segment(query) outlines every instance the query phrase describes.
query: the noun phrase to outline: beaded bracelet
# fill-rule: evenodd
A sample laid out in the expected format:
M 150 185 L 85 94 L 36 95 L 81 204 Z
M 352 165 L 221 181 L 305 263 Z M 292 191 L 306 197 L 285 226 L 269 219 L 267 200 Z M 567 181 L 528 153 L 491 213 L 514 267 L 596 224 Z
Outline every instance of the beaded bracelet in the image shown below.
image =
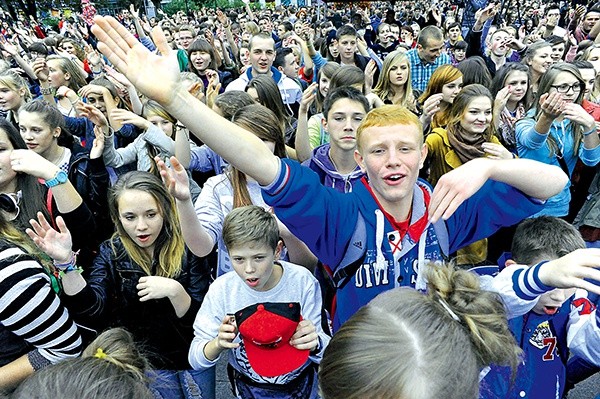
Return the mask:
M 52 94 L 52 89 L 51 87 L 45 88 L 40 87 L 40 93 L 43 95 L 48 95 Z

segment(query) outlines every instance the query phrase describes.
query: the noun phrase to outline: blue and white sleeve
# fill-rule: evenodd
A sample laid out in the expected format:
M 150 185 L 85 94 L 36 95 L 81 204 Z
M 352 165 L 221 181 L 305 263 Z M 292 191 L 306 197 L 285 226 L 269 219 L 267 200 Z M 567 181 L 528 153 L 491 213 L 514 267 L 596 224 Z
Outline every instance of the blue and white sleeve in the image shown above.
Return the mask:
M 597 311 L 598 299 L 598 295 L 594 300 L 593 295 L 582 289 L 578 289 L 575 294 L 571 304 L 571 309 L 567 329 L 567 345 L 573 354 L 599 367 L 600 367 L 600 315 Z

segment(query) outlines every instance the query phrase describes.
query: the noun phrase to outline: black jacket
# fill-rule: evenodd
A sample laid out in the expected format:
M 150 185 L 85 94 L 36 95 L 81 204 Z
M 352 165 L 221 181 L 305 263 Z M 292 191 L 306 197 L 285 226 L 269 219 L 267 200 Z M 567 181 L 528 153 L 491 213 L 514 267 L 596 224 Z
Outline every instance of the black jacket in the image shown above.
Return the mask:
M 124 327 L 132 333 L 136 342 L 148 352 L 152 365 L 157 369 L 180 370 L 191 368 L 187 360 L 188 352 L 193 336 L 193 322 L 208 289 L 210 281 L 210 267 L 204 258 L 198 258 L 186 249 L 182 262 L 181 274 L 175 278 L 184 288 L 192 299 L 191 307 L 183 317 L 178 318 L 169 298 L 140 302 L 136 286 L 140 278 L 147 275 L 140 266 L 134 263 L 127 254 L 120 238 L 105 241 L 101 246 L 92 266 L 85 270 L 83 275 L 88 284 L 81 292 L 74 296 L 63 296 L 64 303 L 75 319 L 100 329 L 108 327 Z

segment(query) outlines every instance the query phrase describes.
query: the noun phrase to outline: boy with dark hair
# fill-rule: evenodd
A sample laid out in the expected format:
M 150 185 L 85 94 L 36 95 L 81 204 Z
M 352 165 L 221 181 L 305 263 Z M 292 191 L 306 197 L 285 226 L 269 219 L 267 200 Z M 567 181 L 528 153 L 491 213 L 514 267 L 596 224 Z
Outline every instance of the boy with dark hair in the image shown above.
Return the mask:
M 299 77 L 299 73 L 300 67 L 296 59 L 296 57 L 292 49 L 287 47 L 279 47 L 276 51 L 276 55 L 273 63 L 273 67 L 280 71 L 284 75 L 294 81 L 302 90 L 307 89 L 308 83 Z
M 352 186 L 364 175 L 353 156 L 356 149 L 356 130 L 369 110 L 369 103 L 365 96 L 355 88 L 349 87 L 340 87 L 328 94 L 323 105 L 323 127 L 329 134 L 330 142 L 314 149 L 310 158 L 302 163 L 307 166 L 318 174 L 321 182 L 324 186 L 333 188 L 340 192 L 352 192 Z M 305 153 L 309 151 L 308 136 L 306 129 L 306 118 L 311 99 L 301 103 L 298 127 L 298 132 L 302 132 L 295 142 L 297 146 L 303 144 L 305 148 L 300 149 Z
M 219 277 L 211 284 L 194 323 L 195 336 L 189 352 L 189 361 L 194 369 L 210 368 L 215 365 L 222 352 L 229 350 L 229 375 L 236 394 L 243 398 L 267 397 L 272 398 L 317 398 L 316 370 L 329 339 L 321 327 L 321 296 L 318 283 L 308 270 L 300 266 L 277 260 L 282 247 L 277 223 L 272 214 L 257 206 L 248 206 L 235 209 L 226 216 L 223 228 L 223 237 L 235 270 Z
M 266 74 L 272 77 L 279 89 L 283 102 L 291 107 L 295 115 L 298 108 L 302 93 L 301 87 L 277 69 L 272 66 L 276 56 L 275 42 L 270 36 L 264 33 L 258 33 L 250 38 L 250 58 L 251 66 L 242 74 L 236 79 L 227 85 L 225 89 L 226 92 L 234 90 L 243 91 L 252 79 L 252 78 L 262 74 Z
M 449 48 L 449 52 L 451 60 L 451 65 L 455 66 L 459 65 L 457 64 L 465 59 L 466 59 L 466 55 L 468 44 L 464 40 L 460 40 Z
M 339 55 L 339 60 L 340 65 L 353 65 L 359 68 L 363 71 L 365 70 L 367 64 L 370 60 L 369 58 L 357 53 L 358 34 L 355 28 L 345 24 L 336 31 L 337 46 Z
M 523 352 L 523 359 L 513 384 L 510 369 L 494 366 L 482 382 L 481 398 L 520 397 L 545 399 L 550 398 L 562 398 L 565 388 L 569 350 L 572 349 L 585 360 L 600 363 L 600 349 L 597 344 L 600 333 L 598 316 L 596 312 L 597 296 L 575 288 L 554 288 L 554 286 L 566 287 L 553 281 L 561 276 L 555 271 L 557 267 L 576 276 L 584 276 L 579 269 L 590 265 L 595 253 L 585 249 L 585 243 L 579 233 L 572 225 L 559 218 L 544 216 L 523 221 L 516 230 L 511 249 L 513 259 L 506 262 L 507 267 L 501 274 L 512 275 L 512 289 L 524 306 L 518 310 L 508 304 L 510 316 L 509 325 Z M 563 280 L 568 284 L 573 284 L 573 280 Z

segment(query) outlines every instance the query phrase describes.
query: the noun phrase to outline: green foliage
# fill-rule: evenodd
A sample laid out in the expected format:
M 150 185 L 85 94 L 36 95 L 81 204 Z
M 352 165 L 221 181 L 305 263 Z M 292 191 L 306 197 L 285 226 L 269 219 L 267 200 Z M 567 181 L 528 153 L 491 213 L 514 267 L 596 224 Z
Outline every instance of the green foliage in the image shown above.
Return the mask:
M 59 17 L 46 17 L 40 22 L 44 25 L 52 28 L 53 29 L 58 30 Z
M 244 8 L 244 4 L 242 0 L 234 0 L 231 2 L 228 0 L 217 0 L 216 3 L 217 3 L 217 7 L 222 9 L 237 8 Z
M 197 4 L 196 4 L 194 0 L 173 0 L 162 7 L 163 11 L 167 14 L 170 15 L 174 14 L 179 11 L 198 10 L 199 8 Z M 187 1 L 187 7 L 185 6 Z

